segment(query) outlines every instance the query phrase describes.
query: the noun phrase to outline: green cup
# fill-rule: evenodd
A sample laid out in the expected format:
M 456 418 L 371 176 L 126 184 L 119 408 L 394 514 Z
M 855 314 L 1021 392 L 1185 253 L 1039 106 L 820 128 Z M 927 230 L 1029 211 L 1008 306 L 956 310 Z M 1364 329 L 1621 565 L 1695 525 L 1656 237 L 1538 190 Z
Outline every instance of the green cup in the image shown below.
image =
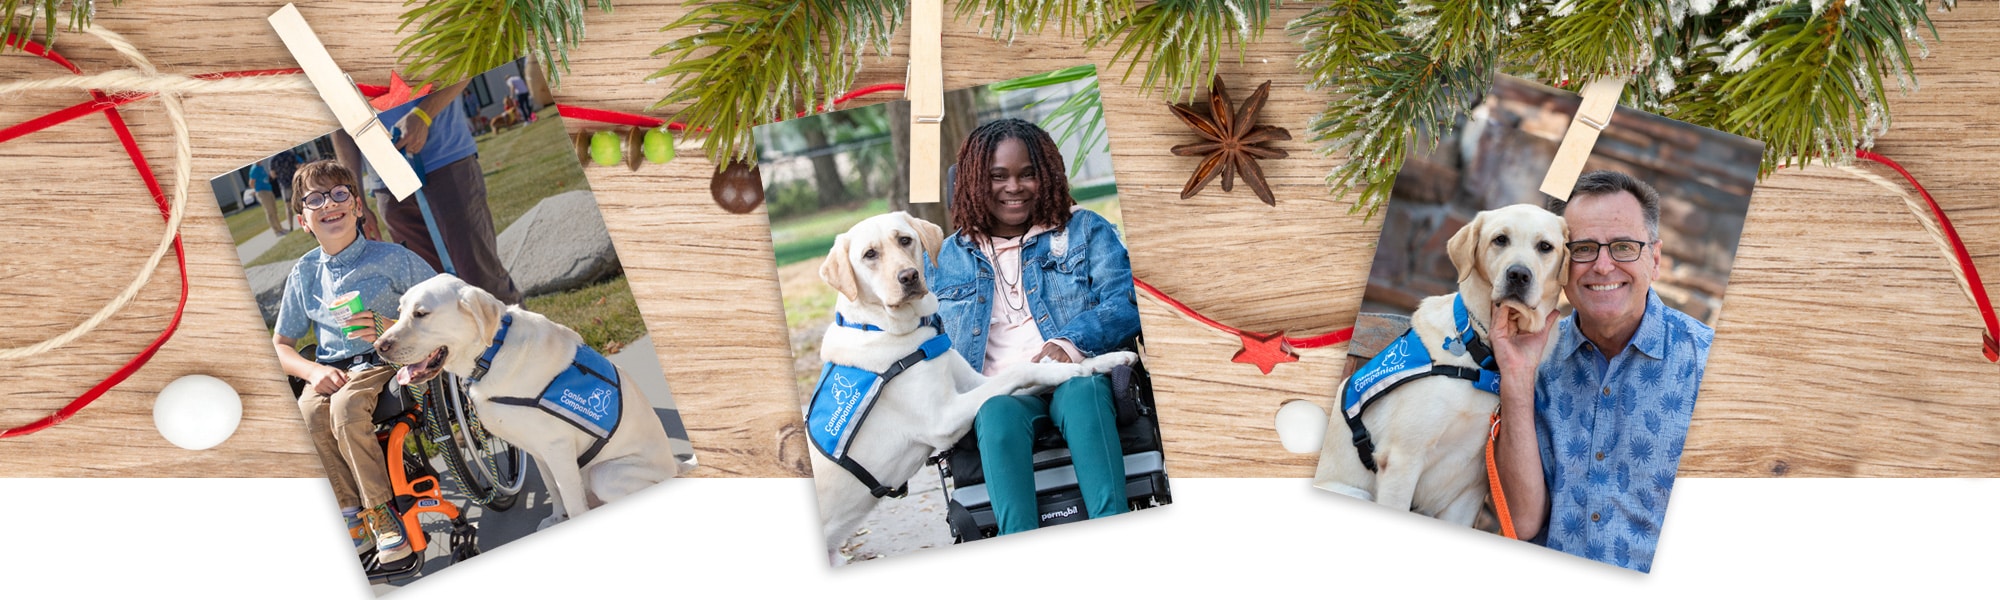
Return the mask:
M 334 315 L 336 319 L 344 321 L 359 313 L 367 310 L 359 295 L 359 291 L 351 291 L 337 296 L 327 307 Z M 368 325 L 343 325 L 340 329 L 345 334 L 350 334 L 368 328 Z

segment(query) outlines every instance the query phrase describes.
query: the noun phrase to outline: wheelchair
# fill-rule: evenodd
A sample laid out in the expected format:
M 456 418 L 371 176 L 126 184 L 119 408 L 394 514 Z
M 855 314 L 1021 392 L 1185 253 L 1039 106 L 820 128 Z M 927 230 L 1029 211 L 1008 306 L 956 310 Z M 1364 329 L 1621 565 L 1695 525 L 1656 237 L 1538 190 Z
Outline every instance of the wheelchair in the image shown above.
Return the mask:
M 1171 503 L 1171 494 L 1163 462 L 1163 451 L 1150 378 L 1142 366 L 1119 367 L 1108 373 L 1125 465 L 1128 508 L 1137 510 Z M 986 485 L 974 431 L 933 459 L 943 480 L 947 504 L 947 521 L 957 544 L 997 536 L 997 521 Z M 1040 527 L 1089 519 L 1066 442 L 1052 426 L 1040 432 L 1033 445 L 1033 466 Z
M 382 444 L 393 496 L 390 503 L 400 520 L 413 555 L 421 557 L 430 546 L 430 535 L 422 526 L 424 516 L 441 517 L 451 525 L 446 539 L 453 564 L 478 555 L 477 526 L 466 519 L 461 506 L 446 498 L 432 458 L 442 458 L 450 478 L 467 500 L 494 511 L 506 511 L 515 505 L 528 473 L 526 453 L 485 432 L 464 393 L 462 381 L 447 372 L 421 385 L 401 386 L 391 382 L 379 397 L 372 415 L 377 440 Z M 372 583 L 390 583 L 422 575 L 422 558 L 400 569 L 384 570 L 372 547 L 360 552 L 360 558 Z M 303 392 L 306 381 L 290 377 L 295 397 Z M 311 347 L 301 352 L 311 357 Z

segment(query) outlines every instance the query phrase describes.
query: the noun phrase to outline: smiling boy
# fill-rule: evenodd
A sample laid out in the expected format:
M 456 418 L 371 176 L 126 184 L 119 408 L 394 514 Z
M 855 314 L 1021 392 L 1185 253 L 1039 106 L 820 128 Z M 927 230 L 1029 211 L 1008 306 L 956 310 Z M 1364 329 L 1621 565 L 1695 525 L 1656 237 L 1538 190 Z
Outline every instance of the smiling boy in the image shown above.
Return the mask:
M 374 436 L 372 414 L 378 397 L 397 370 L 377 357 L 372 342 L 394 320 L 401 293 L 436 274 L 418 255 L 398 245 L 369 240 L 361 235 L 362 191 L 352 172 L 329 159 L 301 166 L 294 175 L 290 210 L 319 244 L 294 263 L 282 298 L 273 339 L 284 372 L 307 383 L 298 401 L 316 450 L 325 466 L 358 551 L 375 546 L 382 570 L 400 570 L 416 560 L 404 538 L 400 522 L 388 504 L 393 496 L 383 450 Z M 368 309 L 351 315 L 331 307 L 337 297 L 354 292 Z M 310 329 L 317 337 L 317 355 L 309 359 L 294 349 L 296 344 Z

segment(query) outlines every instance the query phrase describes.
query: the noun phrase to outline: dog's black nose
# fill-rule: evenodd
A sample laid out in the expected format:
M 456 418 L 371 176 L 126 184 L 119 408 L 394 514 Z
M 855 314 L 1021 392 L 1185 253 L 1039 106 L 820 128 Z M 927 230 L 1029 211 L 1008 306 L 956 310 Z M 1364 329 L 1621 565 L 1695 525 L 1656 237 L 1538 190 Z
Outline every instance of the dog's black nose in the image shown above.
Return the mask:
M 920 278 L 920 272 L 916 269 L 910 267 L 898 272 L 897 277 L 898 282 L 905 286 L 911 286 L 916 284 Z
M 1509 285 L 1520 286 L 1529 284 L 1532 280 L 1532 272 L 1524 266 L 1515 265 L 1509 267 L 1505 273 L 1506 281 Z

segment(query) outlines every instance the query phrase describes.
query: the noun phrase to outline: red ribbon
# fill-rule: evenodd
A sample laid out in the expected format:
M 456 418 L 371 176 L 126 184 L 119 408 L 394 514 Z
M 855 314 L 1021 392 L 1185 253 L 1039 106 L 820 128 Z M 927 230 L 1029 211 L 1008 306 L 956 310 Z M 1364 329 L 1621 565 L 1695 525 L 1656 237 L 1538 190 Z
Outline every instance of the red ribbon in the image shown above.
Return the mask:
M 170 216 L 171 205 L 116 107 L 155 95 L 147 92 L 128 92 L 109 95 L 91 89 L 92 99 L 1 130 L 1 143 L 97 112 L 103 112 L 161 211 L 163 220 Z M 188 291 L 185 254 L 178 233 L 172 242 L 182 283 L 173 317 L 156 339 L 123 366 L 58 411 L 26 425 L 0 430 L 0 438 L 31 434 L 62 423 L 143 367 L 176 331 L 185 308 Z M 1866 150 L 1858 150 L 1855 156 L 1893 168 L 1913 186 L 1930 207 L 1953 252 L 1986 327 L 1982 348 L 1989 361 L 2000 362 L 2000 315 L 1995 312 L 1965 246 L 1938 203 L 1909 172 L 1890 159 Z M 1304 338 L 1244 331 L 1208 317 L 1135 277 L 1135 286 L 1184 315 L 1207 326 L 1246 339 L 1276 337 L 1280 343 L 1291 348 L 1318 348 L 1350 341 L 1354 329 L 1350 327 Z M 651 128 L 663 126 L 682 132 L 687 126 L 651 116 L 558 104 L 559 114 L 569 118 L 620 125 Z M 57 52 L 20 35 L 8 34 L 4 43 L 47 59 L 78 75 L 81 70 Z M 296 68 L 218 72 L 193 76 L 202 79 L 212 79 L 297 74 L 303 72 Z M 880 84 L 851 91 L 834 99 L 836 105 L 865 95 L 905 89 L 901 84 Z M 367 96 L 374 97 L 389 93 L 388 87 L 362 84 L 357 86 Z
M 1973 300 L 1986 328 L 1983 338 L 1983 353 L 1990 362 L 2000 362 L 2000 338 L 2000 316 L 1996 314 L 1974 265 L 1967 247 L 1960 238 L 1941 207 L 1913 175 L 1894 161 L 1868 150 L 1856 150 L 1856 157 L 1888 166 L 1904 177 L 1927 203 L 1943 232 L 1966 281 Z
M 148 165 L 133 136 L 115 107 L 151 94 L 120 94 L 114 98 L 96 90 L 90 90 L 93 100 L 35 120 L 0 130 L 0 142 L 98 111 L 103 112 L 161 211 L 163 220 L 169 218 L 171 206 Z M 180 237 L 177 233 L 172 243 L 180 275 L 181 286 L 174 314 L 169 323 L 151 344 L 109 376 L 57 411 L 43 418 L 21 426 L 0 430 L 0 438 L 20 436 L 38 432 L 66 421 L 112 388 L 121 383 L 149 361 L 163 344 L 175 333 L 185 308 L 188 292 L 185 257 Z M 20 48 L 30 54 L 44 57 L 76 74 L 82 74 L 81 70 L 54 51 L 22 36 L 8 34 L 5 44 Z

